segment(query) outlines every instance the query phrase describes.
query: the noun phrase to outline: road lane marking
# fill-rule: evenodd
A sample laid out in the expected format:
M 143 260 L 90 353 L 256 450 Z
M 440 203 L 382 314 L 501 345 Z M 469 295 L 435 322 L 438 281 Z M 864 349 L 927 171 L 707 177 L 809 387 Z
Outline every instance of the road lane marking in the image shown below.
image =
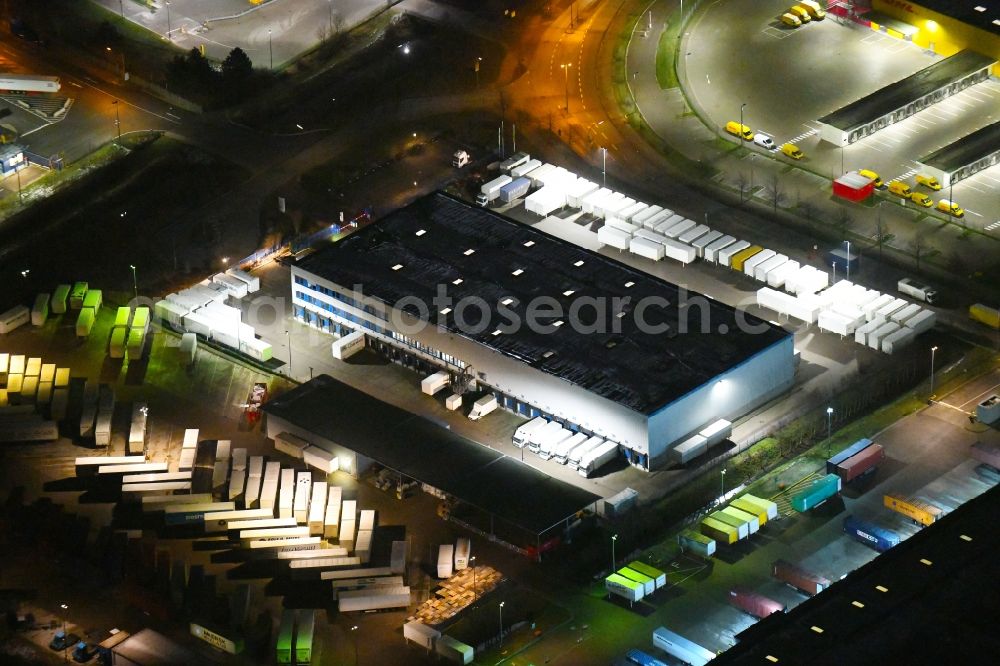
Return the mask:
M 24 137 L 46 128 L 52 125 L 48 123 L 45 123 L 31 130 L 20 135 L 22 137 Z

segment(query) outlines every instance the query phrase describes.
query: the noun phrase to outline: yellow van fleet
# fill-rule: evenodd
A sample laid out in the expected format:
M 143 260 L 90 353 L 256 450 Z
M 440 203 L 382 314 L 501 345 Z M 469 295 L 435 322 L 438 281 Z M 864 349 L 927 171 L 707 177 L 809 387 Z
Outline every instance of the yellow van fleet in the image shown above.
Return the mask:
M 909 185 L 901 181 L 894 181 L 896 180 L 888 182 L 888 191 L 892 194 L 902 197 L 909 197 L 912 191 Z
M 816 1 L 812 0 L 801 0 L 799 5 L 807 11 L 813 20 L 821 20 L 825 17 L 826 13 Z
M 933 204 L 933 200 L 927 195 L 923 193 L 919 192 L 914 192 L 909 195 L 910 200 L 914 203 L 920 206 L 927 208 L 931 207 Z
M 796 15 L 789 13 L 785 13 L 781 15 L 780 20 L 787 25 L 793 27 L 798 27 L 802 24 L 800 20 Z
M 960 218 L 964 217 L 964 210 L 955 203 L 946 199 L 943 199 L 938 202 L 937 208 L 938 210 L 949 214 L 955 217 Z
M 786 143 L 781 146 L 781 152 L 793 159 L 798 160 L 804 158 L 804 153 L 795 145 L 791 143 Z
M 811 21 L 811 17 L 808 11 L 804 8 L 798 5 L 796 5 L 789 8 L 788 12 L 792 14 L 798 18 L 803 24 Z
M 744 140 L 749 141 L 753 141 L 754 135 L 753 131 L 747 126 L 736 122 L 731 121 L 726 124 L 725 129 L 727 132 L 735 136 L 740 137 Z
M 883 186 L 883 182 L 879 175 L 875 172 L 867 169 L 859 169 L 858 174 L 873 181 L 873 183 L 876 188 L 880 188 Z
M 920 185 L 922 185 L 932 190 L 937 191 L 941 190 L 941 183 L 934 177 L 929 175 L 919 174 L 916 177 L 916 182 Z

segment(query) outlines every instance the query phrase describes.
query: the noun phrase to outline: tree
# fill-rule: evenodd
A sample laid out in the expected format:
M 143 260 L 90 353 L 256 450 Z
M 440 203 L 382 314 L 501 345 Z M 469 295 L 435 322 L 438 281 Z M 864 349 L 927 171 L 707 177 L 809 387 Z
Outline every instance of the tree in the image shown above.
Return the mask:
M 876 223 L 874 239 L 878 247 L 880 260 L 882 256 L 883 245 L 891 244 L 895 237 L 895 235 L 889 232 L 887 226 L 879 215 Z
M 224 79 L 228 81 L 240 82 L 244 81 L 251 75 L 253 68 L 252 60 L 248 56 L 240 47 L 233 48 L 222 63 L 222 74 Z
M 925 234 L 922 232 L 918 232 L 910 243 L 910 247 L 916 261 L 916 265 L 918 272 L 920 269 L 920 265 L 921 259 L 927 256 L 929 248 Z
M 776 212 L 778 206 L 784 202 L 785 198 L 785 194 L 781 186 L 779 173 L 774 172 L 770 174 L 768 181 L 768 192 L 772 201 L 773 209 Z
M 835 221 L 835 225 L 838 231 L 841 236 L 845 235 L 848 230 L 853 226 L 854 220 L 853 216 L 847 210 L 841 209 L 837 214 Z

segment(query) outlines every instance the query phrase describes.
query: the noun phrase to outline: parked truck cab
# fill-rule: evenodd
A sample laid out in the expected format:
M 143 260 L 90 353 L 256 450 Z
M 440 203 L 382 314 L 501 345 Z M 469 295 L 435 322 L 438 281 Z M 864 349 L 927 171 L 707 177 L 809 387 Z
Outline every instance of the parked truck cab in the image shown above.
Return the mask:
M 470 155 L 464 150 L 458 150 L 453 155 L 452 166 L 459 168 L 466 166 L 471 161 Z

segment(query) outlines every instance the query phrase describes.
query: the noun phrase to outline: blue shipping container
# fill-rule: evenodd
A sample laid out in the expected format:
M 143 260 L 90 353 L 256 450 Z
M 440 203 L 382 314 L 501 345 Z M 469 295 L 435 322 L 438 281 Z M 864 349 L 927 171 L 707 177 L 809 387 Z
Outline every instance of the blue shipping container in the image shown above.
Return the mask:
M 626 660 L 631 664 L 635 664 L 638 666 L 666 666 L 666 664 L 642 651 L 637 649 L 631 649 L 626 655 Z
M 805 512 L 817 506 L 829 498 L 837 494 L 841 489 L 841 478 L 835 474 L 829 474 L 824 477 L 815 480 L 804 490 L 794 495 L 791 499 L 791 505 L 796 511 Z
M 503 203 L 508 203 L 526 194 L 531 186 L 531 179 L 524 177 L 520 177 L 505 185 L 500 190 L 499 197 Z
M 878 526 L 850 515 L 843 519 L 843 530 L 850 536 L 860 542 L 880 552 L 885 552 L 899 543 L 900 539 L 899 535 L 892 531 Z
M 860 452 L 872 444 L 872 440 L 866 438 L 862 438 L 847 448 L 832 457 L 827 461 L 826 470 L 829 473 L 835 473 L 838 465 L 844 461 Z

